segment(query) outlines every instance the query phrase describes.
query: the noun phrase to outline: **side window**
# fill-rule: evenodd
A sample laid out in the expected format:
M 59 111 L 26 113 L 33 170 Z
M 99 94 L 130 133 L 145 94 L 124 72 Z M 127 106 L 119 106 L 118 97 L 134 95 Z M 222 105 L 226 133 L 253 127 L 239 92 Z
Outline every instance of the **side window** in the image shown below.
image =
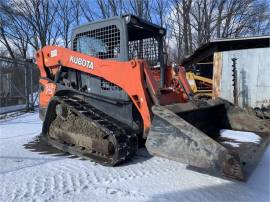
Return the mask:
M 120 31 L 115 24 L 110 26 L 105 27 L 98 29 L 89 31 L 77 34 L 73 42 L 73 49 L 76 51 L 87 54 L 92 56 L 102 58 L 100 59 L 115 58 L 119 58 L 120 54 Z

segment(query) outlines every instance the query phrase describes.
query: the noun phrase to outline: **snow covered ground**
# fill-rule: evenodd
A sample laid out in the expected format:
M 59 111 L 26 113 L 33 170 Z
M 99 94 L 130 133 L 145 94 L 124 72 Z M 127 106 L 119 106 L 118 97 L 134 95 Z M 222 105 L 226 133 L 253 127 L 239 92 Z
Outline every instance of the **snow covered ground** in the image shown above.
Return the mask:
M 38 113 L 28 114 L 7 120 L 0 120 L 0 201 L 116 201 L 244 201 L 270 201 L 270 147 L 268 149 L 259 165 L 247 183 L 234 182 L 191 171 L 183 164 L 160 158 L 149 156 L 145 149 L 141 149 L 139 153 L 134 160 L 119 167 L 112 168 L 100 166 L 95 163 L 60 153 L 55 153 L 53 151 L 47 151 L 40 146 L 35 144 L 34 140 L 39 134 L 41 130 L 41 123 L 38 117 Z

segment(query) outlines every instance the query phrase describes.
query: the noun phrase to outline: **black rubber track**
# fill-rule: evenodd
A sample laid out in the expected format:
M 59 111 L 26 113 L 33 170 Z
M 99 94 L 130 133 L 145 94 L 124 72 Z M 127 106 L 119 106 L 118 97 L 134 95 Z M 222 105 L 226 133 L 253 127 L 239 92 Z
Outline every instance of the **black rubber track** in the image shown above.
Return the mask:
M 49 125 L 53 120 L 49 121 L 49 124 L 43 125 L 43 137 L 51 145 L 56 148 L 74 155 L 82 157 L 86 159 L 90 159 L 102 165 L 109 166 L 115 166 L 127 160 L 132 158 L 136 153 L 138 149 L 138 140 L 136 134 L 132 131 L 125 125 L 121 123 L 90 105 L 82 100 L 76 97 L 59 96 L 55 96 L 51 101 L 62 105 L 66 107 L 73 113 L 77 116 L 90 122 L 96 127 L 102 130 L 106 135 L 101 136 L 100 141 L 110 140 L 110 142 L 113 142 L 115 151 L 113 155 L 107 155 L 96 151 L 83 148 L 82 147 L 66 143 L 67 142 L 60 142 L 54 139 L 50 138 L 48 130 Z M 97 137 L 96 136 L 93 131 L 89 131 L 89 135 Z M 55 106 L 54 108 L 49 110 L 55 110 Z M 48 128 L 45 131 L 44 127 Z M 52 112 L 46 112 L 51 114 Z

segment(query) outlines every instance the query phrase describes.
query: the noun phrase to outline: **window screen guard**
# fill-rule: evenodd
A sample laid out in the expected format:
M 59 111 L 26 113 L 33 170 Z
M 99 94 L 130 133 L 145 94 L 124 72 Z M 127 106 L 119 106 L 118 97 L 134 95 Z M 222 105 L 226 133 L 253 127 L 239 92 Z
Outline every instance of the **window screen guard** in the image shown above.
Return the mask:
M 153 37 L 149 38 L 141 39 L 139 40 L 129 41 L 128 47 L 129 49 L 129 59 L 143 59 L 147 61 L 149 65 L 154 66 L 154 65 L 158 65 L 159 57 L 159 50 L 158 41 Z
M 90 55 L 96 57 L 103 59 L 114 58 L 118 58 L 120 54 L 120 31 L 117 27 L 116 25 L 111 25 L 105 27 L 77 34 L 75 39 L 73 43 L 73 49 L 76 51 Z

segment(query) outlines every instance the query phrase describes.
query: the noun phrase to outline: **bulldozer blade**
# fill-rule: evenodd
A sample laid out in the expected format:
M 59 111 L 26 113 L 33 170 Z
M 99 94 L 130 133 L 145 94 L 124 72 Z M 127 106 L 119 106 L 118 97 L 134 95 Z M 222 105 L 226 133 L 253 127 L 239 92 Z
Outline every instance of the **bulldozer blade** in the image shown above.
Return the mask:
M 246 181 L 255 168 L 268 145 L 270 140 L 270 131 L 267 125 L 262 121 L 240 109 L 222 104 L 211 106 L 203 107 L 185 112 L 174 112 L 163 106 L 155 105 L 151 108 L 154 115 L 146 143 L 147 149 L 151 155 L 155 155 L 190 165 L 190 166 L 209 173 L 216 176 L 221 176 L 242 181 Z M 226 137 L 226 130 L 221 130 L 222 134 L 219 133 L 221 129 L 244 130 L 250 132 L 242 132 L 232 133 Z M 250 136 L 256 137 L 256 141 L 246 138 Z M 202 125 L 199 121 L 204 122 Z M 209 127 L 207 128 L 207 121 Z

